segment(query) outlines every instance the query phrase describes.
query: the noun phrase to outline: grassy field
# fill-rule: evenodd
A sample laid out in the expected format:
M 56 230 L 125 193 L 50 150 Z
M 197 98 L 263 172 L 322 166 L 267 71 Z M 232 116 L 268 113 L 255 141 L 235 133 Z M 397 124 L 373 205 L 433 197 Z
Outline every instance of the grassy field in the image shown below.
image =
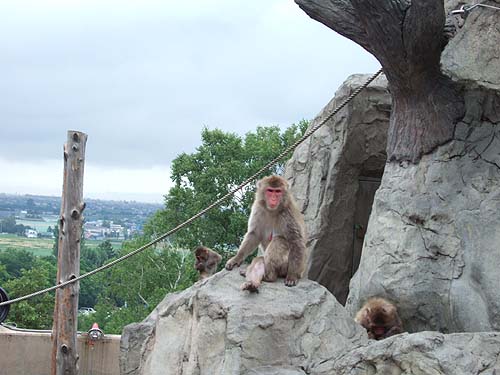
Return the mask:
M 54 242 L 54 239 L 31 238 L 21 237 L 9 234 L 0 234 L 0 251 L 11 248 L 12 249 L 23 249 L 29 251 L 38 256 L 46 256 L 52 254 L 52 250 Z M 85 244 L 90 247 L 96 247 L 104 241 L 96 240 L 86 240 Z M 119 250 L 121 247 L 121 241 L 111 241 L 112 245 L 115 250 Z
M 38 256 L 46 256 L 51 254 L 54 241 L 53 239 L 29 238 L 8 234 L 0 234 L 0 250 L 3 250 L 11 248 L 14 249 L 22 249 L 27 250 Z

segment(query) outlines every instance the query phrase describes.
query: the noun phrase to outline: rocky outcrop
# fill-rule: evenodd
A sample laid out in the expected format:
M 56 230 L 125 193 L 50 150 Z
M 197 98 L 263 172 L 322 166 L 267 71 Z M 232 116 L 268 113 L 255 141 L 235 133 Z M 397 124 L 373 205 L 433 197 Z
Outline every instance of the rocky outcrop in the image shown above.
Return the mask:
M 286 175 L 301 203 L 310 237 L 311 262 L 308 276 L 326 286 L 343 303 L 348 290 L 347 282 L 356 268 L 358 256 L 356 241 L 363 242 L 359 269 L 351 282 L 347 307 L 352 316 L 368 297 L 375 295 L 388 297 L 397 303 L 406 327 L 409 331 L 434 330 L 445 332 L 468 332 L 500 330 L 500 252 L 498 247 L 500 228 L 500 69 L 499 50 L 496 45 L 499 30 L 500 11 L 478 6 L 468 13 L 442 54 L 442 68 L 461 88 L 466 110 L 464 117 L 456 125 L 452 139 L 426 155 L 417 164 L 392 162 L 386 164 L 381 185 L 376 194 L 366 236 L 359 239 L 360 229 L 366 229 L 356 213 L 360 199 L 362 160 L 369 160 L 376 149 L 378 163 L 382 163 L 388 114 L 381 112 L 374 117 L 381 132 L 374 138 L 352 130 L 362 128 L 372 131 L 370 120 L 362 120 L 367 113 L 376 113 L 377 103 L 389 103 L 388 95 L 381 86 L 378 92 L 368 91 L 350 108 L 345 110 L 295 152 L 287 167 Z M 345 83 L 338 96 L 352 87 L 360 84 L 351 78 Z M 453 0 L 446 3 L 447 12 L 460 7 L 464 3 Z M 314 122 L 320 121 L 333 107 L 330 102 Z M 497 7 L 499 1 L 490 3 Z
M 382 341 L 367 340 L 366 332 L 347 315 L 345 310 L 325 288 L 310 280 L 302 280 L 296 288 L 285 287 L 282 279 L 275 283 L 264 283 L 257 295 L 238 290 L 243 278 L 236 272 L 223 271 L 182 292 L 168 295 L 144 322 L 127 326 L 122 334 L 120 366 L 121 375 L 215 374 L 220 375 L 343 375 L 403 374 L 410 375 L 432 374 L 453 375 L 494 375 L 494 370 L 500 371 L 500 333 L 466 334 L 444 335 L 433 331 L 414 334 L 401 334 Z
M 470 87 L 480 87 L 493 90 L 500 90 L 500 48 L 498 48 L 498 41 L 500 37 L 500 11 L 480 6 L 473 9 L 469 12 L 463 14 L 465 20 L 457 16 L 456 24 L 461 25 L 456 34 L 450 41 L 443 52 L 441 61 L 443 72 L 458 82 L 464 82 Z M 445 2 L 449 11 L 458 9 L 464 3 L 454 0 Z M 491 0 L 483 3 L 491 6 L 500 7 L 500 0 Z
M 386 158 L 385 152 L 390 109 L 390 96 L 387 92 L 387 80 L 383 77 L 378 78 L 296 150 L 293 157 L 287 165 L 285 177 L 289 180 L 291 187 L 305 218 L 309 240 L 310 259 L 308 271 L 308 277 L 327 287 L 341 303 L 345 303 L 349 288 L 349 282 L 358 265 L 361 248 L 371 208 L 373 196 L 383 172 Z M 312 122 L 311 127 L 319 123 L 357 88 L 366 82 L 368 75 L 355 75 L 348 78 L 330 102 Z
M 499 12 L 477 8 L 470 13 L 462 27 L 446 47 L 442 59 L 443 68 L 463 87 L 466 115 L 456 126 L 453 140 L 422 158 L 418 164 L 390 163 L 386 167 L 381 187 L 377 192 L 358 272 L 353 279 L 347 306 L 352 315 L 367 297 L 375 294 L 388 296 L 397 302 L 406 326 L 410 331 L 433 330 L 444 332 L 468 332 L 500 330 L 500 275 L 497 268 L 500 263 L 499 239 L 500 227 L 500 87 L 500 74 L 498 69 L 484 66 L 485 61 L 498 61 L 498 48 L 489 48 L 478 58 L 476 46 L 491 45 L 491 32 L 498 29 Z M 477 63 L 470 64 L 473 57 Z
M 387 295 L 397 302 L 406 327 L 411 331 L 432 330 L 451 332 L 500 330 L 500 274 L 497 269 L 500 262 L 500 144 L 500 123 L 495 108 L 500 108 L 500 95 L 476 91 L 468 93 L 466 103 L 468 110 L 465 120 L 457 126 L 455 140 L 424 157 L 418 165 L 391 163 L 387 165 L 381 187 L 377 192 L 359 269 L 352 281 L 348 305 L 352 314 L 369 295 Z
M 244 279 L 235 271 L 222 271 L 212 277 L 196 284 L 185 291 L 167 296 L 144 322 L 127 326 L 122 335 L 120 368 L 122 375 L 213 374 L 285 374 L 289 375 L 309 373 L 322 362 L 342 355 L 347 350 L 367 343 L 367 335 L 347 314 L 345 310 L 325 288 L 312 281 L 302 280 L 297 287 L 287 288 L 281 279 L 274 283 L 264 283 L 258 294 L 249 294 L 238 289 Z
M 317 368 L 315 374 L 320 375 L 372 375 L 376 374 L 385 375 L 497 375 L 500 371 L 500 333 L 451 334 L 445 335 L 434 332 L 423 332 L 415 334 L 404 334 L 377 342 L 371 341 L 369 345 L 352 350 L 339 360 L 327 361 Z

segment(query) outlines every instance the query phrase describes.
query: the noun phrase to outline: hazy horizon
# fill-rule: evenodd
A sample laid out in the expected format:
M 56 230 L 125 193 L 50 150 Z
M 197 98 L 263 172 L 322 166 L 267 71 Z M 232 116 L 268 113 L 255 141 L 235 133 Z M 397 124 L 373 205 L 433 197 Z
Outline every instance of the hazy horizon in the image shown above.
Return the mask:
M 147 200 L 149 195 L 145 194 L 130 194 L 127 200 L 127 194 L 119 196 L 125 196 L 124 200 L 123 198 L 117 199 L 116 196 L 109 192 L 109 198 L 106 198 L 106 194 L 102 197 L 84 196 L 84 201 L 89 199 L 96 200 L 108 201 L 125 202 L 135 202 L 139 203 L 152 204 L 162 206 L 164 202 L 162 200 L 161 202 L 155 201 L 157 195 L 153 195 Z M 47 194 L 29 193 L 12 193 L 4 192 L 0 191 L 0 197 L 3 195 L 21 197 L 37 196 L 41 197 L 56 198 L 62 198 L 62 191 L 60 195 Z M 144 200 L 135 199 L 134 196 L 141 198 L 143 196 Z
M 115 197 L 119 200 L 133 198 L 161 203 L 171 186 L 169 165 L 181 153 L 192 153 L 200 145 L 203 126 L 243 135 L 261 126 L 278 125 L 283 129 L 302 120 L 314 118 L 329 101 L 348 76 L 355 73 L 374 73 L 380 66 L 377 60 L 361 47 L 310 18 L 292 0 L 255 0 L 251 2 L 228 0 L 194 0 L 187 2 L 172 0 L 114 0 L 102 1 L 18 0 L 11 2 L 0 2 L 0 70 L 2 77 L 0 88 L 0 169 L 6 177 L 0 180 L 0 192 L 59 195 L 61 191 L 63 167 L 62 149 L 68 130 L 77 130 L 88 134 L 85 165 L 84 195 L 91 197 Z

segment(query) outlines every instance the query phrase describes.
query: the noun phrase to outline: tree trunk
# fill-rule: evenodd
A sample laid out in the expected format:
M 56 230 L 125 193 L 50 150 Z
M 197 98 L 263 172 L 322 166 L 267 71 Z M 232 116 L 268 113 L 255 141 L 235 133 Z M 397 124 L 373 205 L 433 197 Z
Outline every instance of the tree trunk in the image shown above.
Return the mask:
M 85 150 L 87 135 L 83 133 L 74 131 L 68 131 L 67 142 L 64 148 L 64 171 L 61 213 L 59 222 L 58 260 L 57 282 L 61 283 L 78 277 L 80 269 L 80 242 L 83 217 L 82 213 L 85 207 L 83 200 L 83 183 Z M 79 283 L 75 282 L 56 290 L 56 298 L 54 310 L 54 318 L 52 338 L 53 342 L 52 363 L 52 374 L 59 375 L 78 375 L 77 334 L 77 318 Z
M 388 139 L 387 152 L 389 160 L 418 162 L 422 156 L 453 138 L 454 126 L 464 114 L 464 104 L 458 89 L 453 82 L 440 72 L 440 57 L 443 46 L 445 17 L 443 0 L 295 0 L 298 5 L 311 17 L 359 44 L 377 58 L 381 64 L 388 80 L 393 102 Z

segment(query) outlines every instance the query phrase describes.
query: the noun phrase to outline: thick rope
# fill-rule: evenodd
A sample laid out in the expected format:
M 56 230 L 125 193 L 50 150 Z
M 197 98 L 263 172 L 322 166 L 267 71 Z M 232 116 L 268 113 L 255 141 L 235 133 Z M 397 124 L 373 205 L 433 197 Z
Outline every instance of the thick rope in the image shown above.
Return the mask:
M 276 164 L 285 156 L 294 150 L 314 133 L 351 101 L 374 80 L 382 73 L 382 68 L 366 81 L 363 85 L 359 87 L 324 119 L 318 124 L 311 128 L 298 140 L 293 144 L 287 148 L 279 155 L 235 188 L 198 213 L 164 234 L 160 236 L 139 248 L 127 254 L 104 265 L 89 272 L 51 287 L 14 299 L 0 303 L 0 307 L 7 305 L 12 304 L 38 296 L 45 293 L 58 289 L 109 268 L 141 252 L 171 235 L 189 224 L 212 209 L 217 206 L 254 180 L 265 171 Z

